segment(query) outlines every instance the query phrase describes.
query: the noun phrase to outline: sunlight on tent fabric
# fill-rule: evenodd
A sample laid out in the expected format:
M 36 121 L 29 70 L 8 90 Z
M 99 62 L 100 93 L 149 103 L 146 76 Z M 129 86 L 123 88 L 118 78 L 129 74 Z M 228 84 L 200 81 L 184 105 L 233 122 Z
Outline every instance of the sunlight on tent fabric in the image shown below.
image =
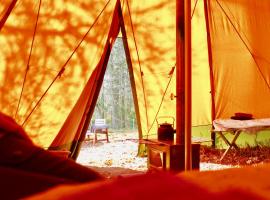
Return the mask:
M 193 13 L 192 19 L 191 24 L 192 22 L 192 126 L 211 124 L 211 88 L 209 68 L 207 41 L 206 28 L 204 10 L 204 6 L 203 1 L 194 1 L 191 13 Z
M 37 144 L 46 147 L 50 146 L 68 149 L 83 140 L 82 130 L 88 125 L 103 77 L 110 51 L 121 26 L 126 42 L 126 50 L 128 54 L 130 71 L 133 79 L 133 94 L 136 102 L 137 120 L 142 134 L 140 139 L 150 137 L 156 137 L 157 131 L 156 117 L 163 116 L 176 116 L 176 72 L 174 68 L 177 60 L 176 53 L 176 1 L 158 0 L 141 1 L 129 0 L 94 0 L 24 1 L 18 0 L 14 8 L 11 3 L 16 1 L 7 0 L 0 3 L 0 43 L 1 47 L 0 56 L 0 103 L 1 111 L 15 118 L 22 125 Z M 270 27 L 265 24 L 265 19 L 269 18 L 270 5 L 268 1 L 236 0 L 224 0 L 214 1 L 192 0 L 192 19 L 192 126 L 211 125 L 213 118 L 228 118 L 236 112 L 252 113 L 255 118 L 269 117 L 270 109 L 270 70 L 269 66 L 270 60 L 269 37 Z M 9 16 L 9 8 L 13 10 Z
M 171 83 L 169 73 L 175 65 L 175 31 L 176 33 L 175 24 L 175 13 L 171 11 L 176 9 L 174 1 L 148 1 L 143 3 L 136 1 L 131 1 L 128 6 L 125 2 L 123 9 L 124 20 L 127 32 L 128 43 L 133 67 L 133 71 L 135 79 L 138 100 L 140 111 L 140 118 L 142 126 L 142 132 L 144 137 L 155 136 L 157 128 L 156 125 L 155 116 L 175 116 L 175 100 L 170 100 L 170 94 L 175 92 L 175 72 L 173 75 Z M 169 86 L 167 93 L 165 90 L 168 84 Z M 158 110 L 161 103 L 162 103 L 160 110 Z M 162 101 L 163 94 L 165 99 Z
M 2 19 L 8 9 L 8 7 L 9 7 L 11 2 L 13 1 L 11 0 L 4 0 L 6 1 L 1 1 L 0 8 L 0 19 Z
M 269 45 L 270 40 L 268 35 L 270 28 L 264 25 L 263 22 L 269 15 L 269 4 L 266 0 L 257 4 L 251 1 L 238 0 L 236 1 L 227 1 L 211 2 L 209 10 L 210 16 L 210 31 L 212 48 L 214 80 L 216 96 L 215 101 L 217 118 L 228 118 L 235 112 L 248 112 L 253 114 L 257 118 L 269 117 L 270 110 L 269 97 L 270 99 L 269 80 L 269 62 L 270 58 L 269 49 Z M 215 10 L 220 12 L 213 12 Z
M 38 11 L 38 3 L 26 2 L 22 2 L 14 9 L 1 33 L 6 35 L 3 42 L 1 39 L 1 45 L 10 44 L 5 46 L 5 52 L 10 52 L 9 57 L 7 55 L 1 55 L 4 59 L 9 70 L 14 69 L 12 73 L 5 72 L 5 79 L 12 79 L 15 73 L 17 74 L 13 83 L 9 82 L 12 91 L 3 96 L 2 101 L 11 102 L 11 106 L 2 108 L 4 112 L 11 114 L 16 117 L 19 123 L 24 124 L 25 129 L 30 133 L 36 143 L 48 147 L 61 128 L 63 122 L 67 117 L 70 111 L 75 104 L 88 79 L 99 61 L 109 28 L 111 23 L 112 15 L 115 3 L 108 4 L 105 10 L 94 24 L 97 17 L 104 7 L 107 1 L 100 1 L 97 3 L 86 1 L 83 7 L 81 5 L 82 1 L 77 3 L 71 2 L 66 4 L 62 2 L 63 6 L 61 8 L 59 3 L 45 2 L 41 6 L 31 57 L 29 63 L 29 70 L 26 72 L 29 54 L 34 32 L 35 22 Z M 72 55 L 73 51 L 77 47 L 88 30 L 93 26 L 91 30 L 74 55 Z M 22 89 L 23 81 L 24 85 L 19 107 L 18 102 Z M 33 112 L 27 121 L 25 121 L 31 112 Z M 18 113 L 15 114 L 18 106 Z M 49 88 L 48 92 L 45 91 Z M 26 73 L 25 82 L 24 79 Z

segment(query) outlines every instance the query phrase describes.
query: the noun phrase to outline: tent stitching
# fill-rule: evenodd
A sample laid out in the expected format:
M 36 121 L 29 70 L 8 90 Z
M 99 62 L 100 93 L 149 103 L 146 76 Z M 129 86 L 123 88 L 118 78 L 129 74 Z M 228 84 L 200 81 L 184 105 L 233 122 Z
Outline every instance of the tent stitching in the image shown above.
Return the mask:
M 94 26 L 97 22 L 99 18 L 106 8 L 110 2 L 112 0 L 108 0 L 108 1 L 97 17 L 84 35 L 80 42 L 78 44 L 73 51 L 67 60 L 63 65 L 60 70 L 56 76 L 50 84 L 43 94 L 39 99 L 36 104 L 26 118 L 22 124 L 23 127 L 24 125 L 29 118 L 32 114 L 43 98 L 47 93 L 58 77 L 62 77 L 61 76 L 64 72 L 65 68 L 77 50 L 81 45 L 90 31 Z
M 26 80 L 27 74 L 29 70 L 30 63 L 33 47 L 35 39 L 37 27 L 38 25 L 38 21 L 40 13 L 41 6 L 42 0 L 40 0 L 39 3 L 38 11 L 36 19 L 36 21 L 35 25 L 32 39 L 31 43 L 30 52 L 29 50 L 29 55 L 28 59 L 25 73 L 22 87 L 18 103 L 17 108 L 15 114 L 15 118 L 16 118 L 20 105 L 21 100 L 23 93 Z

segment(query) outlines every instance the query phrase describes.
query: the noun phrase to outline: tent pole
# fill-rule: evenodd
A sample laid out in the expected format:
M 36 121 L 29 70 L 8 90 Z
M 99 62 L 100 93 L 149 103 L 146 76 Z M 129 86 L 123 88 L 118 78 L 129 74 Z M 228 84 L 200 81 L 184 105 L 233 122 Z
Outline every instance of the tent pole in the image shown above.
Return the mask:
M 184 81 L 183 83 L 184 77 L 184 67 L 183 69 L 184 63 L 184 30 L 184 12 L 183 7 L 184 9 L 184 4 L 182 0 L 176 0 L 176 53 L 176 131 L 176 143 L 184 145 L 185 138 L 184 131 L 184 107 L 185 109 L 184 102 Z
M 130 53 L 128 45 L 127 36 L 123 17 L 121 5 L 118 8 L 119 19 L 120 23 L 120 29 L 122 33 L 122 38 L 126 56 L 126 60 L 127 62 L 129 75 L 133 98 L 135 112 L 136 116 L 137 124 L 138 129 L 139 139 L 142 139 L 143 137 L 142 132 L 140 115 L 139 110 L 137 94 L 135 83 L 135 80 L 133 72 L 132 63 L 130 55 Z
M 210 30 L 209 24 L 208 7 L 208 1 L 206 0 L 204 0 L 204 9 L 205 17 L 206 27 L 207 37 L 208 55 L 209 64 L 210 78 L 211 95 L 212 101 L 212 121 L 216 118 L 215 107 L 215 92 L 214 81 L 213 70 L 212 53 L 211 43 Z
M 214 81 L 213 66 L 212 55 L 211 40 L 209 23 L 208 8 L 208 1 L 206 0 L 204 0 L 204 9 L 206 26 L 207 38 L 208 53 L 209 67 L 210 79 L 211 97 L 211 103 L 212 101 L 211 110 L 211 119 L 213 122 L 216 118 L 215 101 L 215 88 Z M 211 132 L 212 146 L 213 147 L 215 147 L 216 134 L 215 132 Z
M 184 36 L 185 42 L 184 40 L 185 50 L 185 66 L 184 64 L 185 70 L 185 170 L 191 170 L 192 168 L 192 156 L 191 139 L 192 141 L 191 134 L 191 112 L 192 114 L 191 107 L 192 102 L 191 99 L 191 92 L 192 88 L 191 81 L 191 67 L 192 69 L 191 60 L 191 0 L 185 0 L 184 17 L 185 22 L 185 26 L 184 30 L 185 30 Z
M 84 118 L 85 118 L 83 122 L 81 122 L 80 126 L 82 126 L 78 128 L 79 133 L 80 132 L 81 132 L 80 136 L 77 141 L 76 139 L 73 143 L 71 149 L 71 158 L 74 160 L 76 160 L 79 154 L 79 152 L 81 148 L 82 141 L 84 140 L 85 136 L 85 135 L 90 124 L 91 120 L 99 95 L 104 78 L 104 77 L 109 59 L 112 47 L 109 41 L 108 39 L 105 49 L 104 54 L 105 56 L 102 65 L 97 73 L 98 79 L 97 77 L 96 87 L 93 92 L 91 99 L 90 97 L 87 104 L 91 104 L 90 105 L 89 109 L 85 111 Z
M 116 38 L 119 33 L 120 29 L 119 14 L 117 9 L 120 5 L 120 1 L 117 1 L 113 17 L 112 22 L 106 44 L 105 45 L 103 54 L 101 59 L 99 63 L 96 68 L 97 68 L 96 82 L 96 86 L 89 95 L 93 95 L 88 99 L 87 105 L 88 109 L 87 107 L 84 114 L 84 119 L 82 119 L 80 126 L 77 131 L 78 132 L 80 133 L 78 140 L 74 140 L 71 149 L 71 158 L 75 160 L 77 159 L 81 146 L 83 140 L 84 140 L 86 132 L 89 126 L 98 98 L 101 89 L 109 59 L 113 44 Z
M 176 3 L 176 58 L 176 97 L 176 125 L 177 129 L 176 138 L 176 142 L 184 146 L 185 154 L 185 170 L 190 170 L 192 165 L 191 144 L 191 5 L 190 0 L 177 0 Z

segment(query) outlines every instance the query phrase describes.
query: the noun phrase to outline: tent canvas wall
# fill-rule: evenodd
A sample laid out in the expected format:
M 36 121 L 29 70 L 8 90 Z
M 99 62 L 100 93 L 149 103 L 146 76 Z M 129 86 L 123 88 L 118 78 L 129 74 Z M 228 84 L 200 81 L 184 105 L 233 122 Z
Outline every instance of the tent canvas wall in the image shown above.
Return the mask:
M 176 97 L 171 101 L 171 94 L 176 94 L 176 72 L 175 68 L 177 61 L 184 59 L 177 55 L 177 17 L 177 6 L 180 1 L 152 0 L 142 2 L 130 0 L 84 0 L 32 1 L 8 0 L 0 2 L 0 107 L 1 111 L 15 118 L 17 122 L 23 126 L 35 143 L 45 148 L 65 148 L 73 150 L 83 138 L 94 108 L 112 45 L 121 27 L 124 38 L 140 134 L 140 138 L 156 137 L 157 124 L 154 119 L 158 116 L 176 116 Z M 247 0 L 191 0 L 192 60 L 192 126 L 209 125 L 214 118 L 228 118 L 236 112 L 245 112 L 252 113 L 256 118 L 269 117 L 270 110 L 269 69 L 269 37 L 270 27 L 268 23 L 270 2 L 266 0 L 257 1 Z

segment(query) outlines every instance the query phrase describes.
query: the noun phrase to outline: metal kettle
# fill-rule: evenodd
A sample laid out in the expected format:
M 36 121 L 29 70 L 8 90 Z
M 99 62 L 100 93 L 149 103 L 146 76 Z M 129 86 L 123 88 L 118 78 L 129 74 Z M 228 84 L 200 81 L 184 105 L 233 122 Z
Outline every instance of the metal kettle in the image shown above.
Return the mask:
M 158 140 L 173 141 L 174 139 L 174 134 L 176 131 L 174 128 L 174 126 L 175 118 L 171 116 L 161 116 L 163 117 L 159 117 L 156 119 L 158 126 L 158 130 L 157 132 L 158 136 Z M 173 122 L 172 123 L 168 123 L 166 120 L 164 123 L 159 123 L 159 122 L 161 118 L 165 119 L 163 118 L 169 119 Z

